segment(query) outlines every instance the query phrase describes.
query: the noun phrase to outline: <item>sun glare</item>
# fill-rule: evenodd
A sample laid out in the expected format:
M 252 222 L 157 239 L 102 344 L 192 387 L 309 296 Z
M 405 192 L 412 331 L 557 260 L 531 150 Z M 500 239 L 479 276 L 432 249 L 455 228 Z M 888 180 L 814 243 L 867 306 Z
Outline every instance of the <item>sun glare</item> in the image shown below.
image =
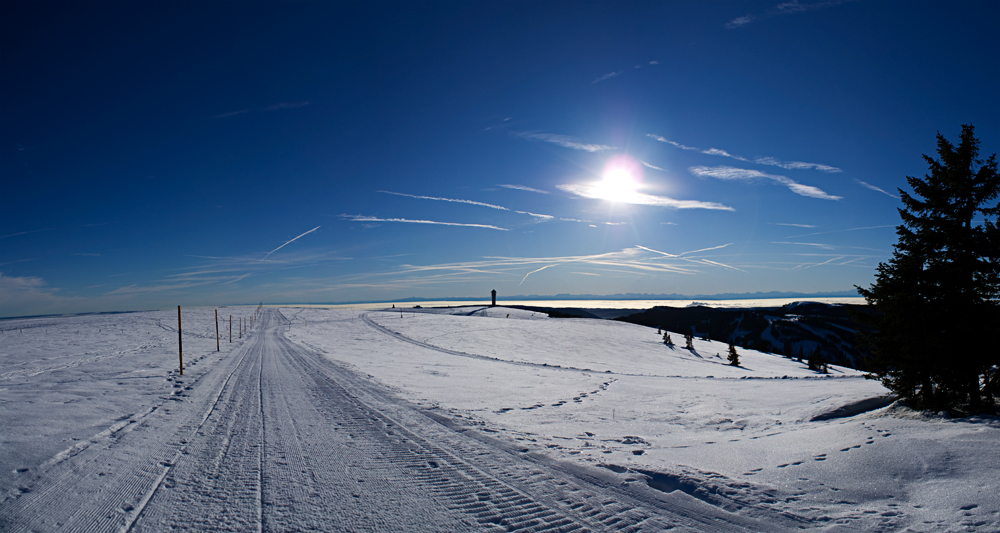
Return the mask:
M 609 162 L 600 181 L 593 186 L 592 193 L 594 197 L 613 202 L 627 202 L 630 197 L 634 196 L 641 185 L 640 181 L 641 169 L 631 161 L 627 160 L 616 159 Z

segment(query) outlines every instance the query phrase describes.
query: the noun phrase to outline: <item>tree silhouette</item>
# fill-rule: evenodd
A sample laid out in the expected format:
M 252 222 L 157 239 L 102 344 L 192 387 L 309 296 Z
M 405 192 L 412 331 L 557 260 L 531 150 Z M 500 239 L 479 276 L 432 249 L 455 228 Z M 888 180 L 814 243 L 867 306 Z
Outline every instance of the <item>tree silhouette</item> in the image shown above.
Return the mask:
M 865 338 L 872 350 L 871 373 L 867 375 L 914 403 L 915 407 L 938 409 L 962 406 L 974 412 L 995 413 L 994 396 L 998 388 L 997 367 L 1000 362 L 1000 345 L 997 338 L 1000 331 L 1000 238 L 996 218 L 1000 211 L 994 201 L 1000 192 L 1000 184 L 995 153 L 985 161 L 978 159 L 979 145 L 972 125 L 963 125 L 958 146 L 953 146 L 938 132 L 937 151 L 940 161 L 924 155 L 930 171 L 923 179 L 906 177 L 914 195 L 899 189 L 903 207 L 898 209 L 903 224 L 897 226 L 898 241 L 890 261 L 878 264 L 875 282 L 867 289 L 857 288 L 876 312 L 856 317 L 874 327 L 876 331 Z

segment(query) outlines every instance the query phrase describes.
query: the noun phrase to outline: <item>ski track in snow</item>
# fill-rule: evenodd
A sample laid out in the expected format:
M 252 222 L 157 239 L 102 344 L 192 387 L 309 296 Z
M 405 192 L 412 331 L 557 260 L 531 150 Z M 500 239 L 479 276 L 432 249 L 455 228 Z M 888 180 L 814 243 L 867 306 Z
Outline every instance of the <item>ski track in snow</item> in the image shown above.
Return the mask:
M 501 442 L 402 401 L 366 379 L 282 335 L 286 319 L 276 310 L 265 309 L 253 333 L 236 353 L 224 358 L 177 394 L 95 436 L 90 444 L 40 466 L 35 479 L 0 504 L 0 529 L 7 531 L 149 531 L 182 530 L 217 531 L 386 530 L 484 531 L 661 530 L 720 531 L 754 529 L 784 530 L 802 522 L 795 517 L 775 515 L 767 521 L 731 513 L 680 491 L 666 493 L 644 485 L 620 487 L 614 473 L 554 461 L 513 444 Z

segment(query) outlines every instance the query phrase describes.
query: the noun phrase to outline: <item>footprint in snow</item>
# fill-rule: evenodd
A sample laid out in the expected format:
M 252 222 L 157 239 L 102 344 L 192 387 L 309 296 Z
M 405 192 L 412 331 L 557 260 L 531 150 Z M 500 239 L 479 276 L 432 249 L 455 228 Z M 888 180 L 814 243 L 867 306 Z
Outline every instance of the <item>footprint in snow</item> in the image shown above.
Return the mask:
M 827 459 L 826 454 L 820 454 L 815 456 L 814 455 L 814 460 L 817 461 L 823 461 Z

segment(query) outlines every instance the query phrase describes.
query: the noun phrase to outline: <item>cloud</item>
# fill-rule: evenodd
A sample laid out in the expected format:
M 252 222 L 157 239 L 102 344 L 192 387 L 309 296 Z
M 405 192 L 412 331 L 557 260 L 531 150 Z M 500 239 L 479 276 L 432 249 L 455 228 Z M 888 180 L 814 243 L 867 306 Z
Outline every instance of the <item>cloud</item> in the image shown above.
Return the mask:
M 676 257 L 662 256 L 637 247 L 631 247 L 614 252 L 590 255 L 547 257 L 514 257 L 490 256 L 473 261 L 422 265 L 404 264 L 395 269 L 382 272 L 366 272 L 315 281 L 310 293 L 340 291 L 356 288 L 375 288 L 396 291 L 411 291 L 419 287 L 429 287 L 439 284 L 452 284 L 456 282 L 528 282 L 534 274 L 568 264 L 575 265 L 571 272 L 627 272 L 633 275 L 698 275 L 706 268 L 734 268 L 700 256 Z
M 779 16 L 792 14 L 821 9 L 846 3 L 854 0 L 828 0 L 811 3 L 801 3 L 797 0 L 791 0 L 777 5 L 764 13 L 744 15 L 731 20 L 724 25 L 728 29 L 734 29 L 744 27 L 754 22 L 761 20 L 765 20 Z
M 706 202 L 690 200 L 678 200 L 663 196 L 657 196 L 635 192 L 615 199 L 620 202 L 639 205 L 647 205 L 680 209 L 704 209 L 734 211 L 732 207 L 713 202 Z M 604 199 L 593 185 L 573 184 L 557 185 L 559 189 L 584 198 L 597 199 Z
M 534 217 L 543 219 L 544 220 L 550 220 L 555 218 L 551 215 L 539 214 L 533 213 L 525 211 L 515 211 L 516 213 L 523 214 Z
M 612 72 L 604 75 L 595 79 L 595 80 L 590 83 L 594 84 L 620 75 L 625 71 L 615 71 L 617 72 Z
M 30 234 L 39 232 L 48 231 L 54 230 L 56 228 L 47 228 L 45 229 L 33 230 L 14 233 L 2 236 L 0 236 L 0 239 L 5 239 L 11 237 L 22 235 Z
M 300 108 L 311 104 L 311 102 L 305 101 L 298 102 L 282 102 L 261 108 L 257 109 L 250 108 L 219 114 L 210 118 L 214 119 L 221 119 L 256 111 L 278 111 L 282 110 Z
M 0 317 L 38 315 L 64 311 L 67 305 L 75 305 L 86 301 L 82 298 L 70 297 L 64 297 L 57 294 L 59 289 L 50 287 L 46 283 L 42 278 L 34 276 L 8 276 L 0 272 Z
M 652 169 L 660 171 L 667 172 L 667 170 L 656 166 L 640 159 L 640 163 L 645 166 Z
M 616 77 L 624 73 L 626 71 L 624 70 L 617 71 L 611 72 L 597 78 L 590 83 L 595 84 L 606 80 L 612 78 Z M 659 65 L 659 62 L 655 60 L 652 60 L 645 64 L 635 64 L 632 69 L 640 69 L 647 65 L 652 66 Z
M 814 228 L 817 226 L 813 225 L 804 224 L 788 223 L 767 223 L 773 225 L 786 226 L 806 228 Z
M 342 214 L 340 216 L 348 220 L 358 222 L 397 222 L 402 223 L 425 224 L 453 226 L 475 227 L 505 231 L 509 231 L 508 229 L 490 225 L 466 223 L 460 223 L 444 222 L 424 220 L 415 220 L 399 218 L 381 218 L 358 215 L 350 215 Z
M 784 161 L 771 157 L 756 157 L 752 159 L 729 153 L 728 151 L 717 148 L 711 148 L 703 150 L 699 148 L 683 145 L 677 142 L 669 140 L 661 136 L 653 134 L 647 134 L 647 136 L 661 142 L 666 143 L 685 150 L 694 150 L 699 151 L 704 154 L 729 158 L 744 162 L 749 162 L 764 165 L 775 166 L 786 169 L 793 170 L 804 170 L 813 169 L 831 173 L 843 172 L 839 168 L 827 165 L 796 161 Z
M 835 233 L 855 231 L 872 229 L 891 228 L 897 227 L 894 225 L 881 225 L 877 226 L 861 227 L 819 232 L 789 236 L 784 238 L 793 238 L 826 234 Z
M 819 170 L 824 172 L 833 173 L 843 172 L 842 170 L 836 167 L 820 164 L 795 161 L 786 162 L 770 157 L 757 157 L 750 161 L 758 164 L 776 166 L 790 170 L 811 169 Z M 736 159 L 747 161 L 747 159 L 731 156 Z
M 899 197 L 888 192 L 876 186 L 872 185 L 860 180 L 855 179 L 856 182 L 864 187 L 874 191 L 876 191 L 896 199 L 899 199 Z
M 509 184 L 498 184 L 497 186 L 508 189 L 519 190 L 538 193 L 541 194 L 550 194 L 550 192 L 533 188 L 531 187 L 521 185 Z
M 376 193 L 381 193 L 406 197 L 429 200 L 459 203 L 481 206 L 499 210 L 509 211 L 508 208 L 496 205 L 476 201 L 460 199 L 455 199 L 439 197 L 424 196 L 393 192 L 391 191 L 380 190 Z
M 679 259 L 691 262 L 722 267 L 728 269 L 746 272 L 742 270 L 732 266 L 702 258 L 688 258 L 682 257 L 685 255 L 714 250 L 724 248 L 729 246 L 733 243 L 727 243 L 727 244 L 710 247 L 676 254 L 672 254 L 637 245 L 634 247 L 636 248 L 659 254 L 666 257 Z
M 525 133 L 523 132 L 514 134 L 519 137 L 531 140 L 536 140 L 556 144 L 563 147 L 590 152 L 598 152 L 618 149 L 615 147 L 606 145 L 587 143 L 582 142 L 577 138 L 569 136 L 543 133 Z
M 280 246 L 269 252 L 265 255 L 263 259 L 267 259 L 270 255 L 298 239 L 302 237 L 319 229 L 322 226 L 318 226 L 286 242 Z
M 741 27 L 751 23 L 757 18 L 751 15 L 747 15 L 745 16 L 739 17 L 732 20 L 726 24 L 726 27 L 730 29 Z
M 823 249 L 832 250 L 833 246 L 827 244 L 817 243 L 792 242 L 782 241 L 773 241 L 772 244 L 783 244 L 796 245 L 817 247 Z
M 280 110 L 300 108 L 311 104 L 307 101 L 302 101 L 300 102 L 283 102 L 269 106 L 264 108 L 265 111 L 276 111 Z
M 647 137 L 649 137 L 660 142 L 666 143 L 685 150 L 700 150 L 697 148 L 683 145 L 674 141 L 669 140 L 661 136 L 653 134 L 647 134 Z
M 253 109 L 244 109 L 242 110 L 234 111 L 213 116 L 212 119 L 220 119 L 238 115 L 251 112 Z
M 754 181 L 760 179 L 767 179 L 785 185 L 793 192 L 800 195 L 814 198 L 832 200 L 839 200 L 843 197 L 831 195 L 816 187 L 798 183 L 784 176 L 772 175 L 755 170 L 724 166 L 711 167 L 696 166 L 688 168 L 691 173 L 700 177 L 711 177 L 726 180 L 733 180 Z

